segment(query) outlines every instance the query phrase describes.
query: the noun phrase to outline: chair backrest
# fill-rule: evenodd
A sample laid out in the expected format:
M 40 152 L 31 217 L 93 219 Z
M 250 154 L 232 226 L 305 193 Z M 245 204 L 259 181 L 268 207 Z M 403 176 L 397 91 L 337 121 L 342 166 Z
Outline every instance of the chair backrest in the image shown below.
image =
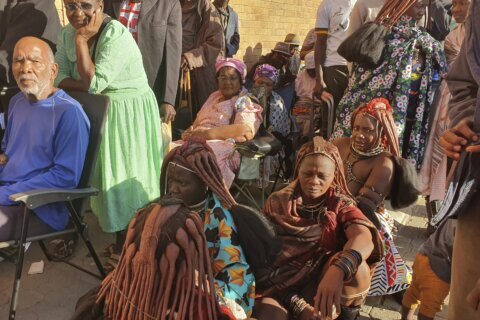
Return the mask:
M 110 101 L 108 97 L 104 95 L 90 94 L 83 92 L 72 91 L 67 93 L 82 105 L 83 109 L 90 121 L 90 129 L 89 144 L 87 150 L 85 161 L 79 185 L 77 186 L 80 188 L 90 187 L 91 182 L 103 135 L 103 130 L 107 115 L 108 109 L 110 105 Z M 80 214 L 84 211 L 84 207 L 87 199 L 81 199 L 73 204 L 78 213 Z

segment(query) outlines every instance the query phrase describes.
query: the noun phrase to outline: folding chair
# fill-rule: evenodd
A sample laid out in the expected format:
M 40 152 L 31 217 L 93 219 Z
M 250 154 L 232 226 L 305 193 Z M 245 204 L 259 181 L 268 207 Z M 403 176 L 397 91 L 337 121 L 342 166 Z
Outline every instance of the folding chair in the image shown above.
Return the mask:
M 105 278 L 105 272 L 89 238 L 87 231 L 88 226 L 83 220 L 83 214 L 86 210 L 88 197 L 98 195 L 98 190 L 90 186 L 94 168 L 102 138 L 102 133 L 110 102 L 107 96 L 95 95 L 79 92 L 69 92 L 70 96 L 80 102 L 90 121 L 90 134 L 89 143 L 80 182 L 77 189 L 52 189 L 36 190 L 15 194 L 10 196 L 11 201 L 20 202 L 24 207 L 24 211 L 20 239 L 0 243 L 0 248 L 5 247 L 16 246 L 16 257 L 13 261 L 16 265 L 15 278 L 10 307 L 9 320 L 15 319 L 24 259 L 25 246 L 28 242 L 37 241 L 48 260 L 53 261 L 52 256 L 48 253 L 43 240 L 50 238 L 56 238 L 68 234 L 78 233 L 84 242 L 99 271 L 100 276 L 68 261 L 59 260 L 100 279 Z M 31 237 L 27 237 L 30 212 L 38 207 L 48 204 L 62 201 L 67 205 L 73 227 L 65 230 Z
M 253 140 L 242 143 L 236 143 L 236 150 L 241 154 L 242 158 L 239 173 L 236 179 L 233 183 L 233 187 L 237 190 L 236 196 L 242 194 L 247 201 L 253 206 L 262 211 L 262 209 L 266 195 L 265 187 L 262 183 L 261 192 L 261 204 L 259 205 L 249 189 L 249 181 L 255 180 L 259 178 L 259 172 L 257 169 L 254 173 L 251 168 L 244 171 L 247 162 L 250 166 L 255 161 L 259 161 L 258 165 L 260 168 L 263 164 L 265 157 L 278 155 L 282 148 L 282 143 L 271 134 L 267 132 L 264 121 Z M 267 102 L 265 94 L 265 87 L 256 87 L 251 90 L 251 92 L 265 111 Z M 280 174 L 280 170 L 277 170 L 276 175 Z

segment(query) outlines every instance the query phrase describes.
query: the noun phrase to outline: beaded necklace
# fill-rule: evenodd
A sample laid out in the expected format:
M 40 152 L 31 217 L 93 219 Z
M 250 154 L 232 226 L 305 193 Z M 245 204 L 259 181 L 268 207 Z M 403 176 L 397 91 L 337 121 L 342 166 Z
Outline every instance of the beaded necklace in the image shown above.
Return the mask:
M 350 145 L 350 151 L 347 157 L 343 161 L 344 164 L 347 183 L 354 182 L 363 185 L 366 181 L 362 181 L 355 176 L 353 172 L 353 167 L 358 161 L 374 157 L 384 152 L 384 148 L 381 144 L 367 152 L 363 152 L 355 148 L 352 141 Z M 352 156 L 353 160 L 349 160 L 350 156 Z

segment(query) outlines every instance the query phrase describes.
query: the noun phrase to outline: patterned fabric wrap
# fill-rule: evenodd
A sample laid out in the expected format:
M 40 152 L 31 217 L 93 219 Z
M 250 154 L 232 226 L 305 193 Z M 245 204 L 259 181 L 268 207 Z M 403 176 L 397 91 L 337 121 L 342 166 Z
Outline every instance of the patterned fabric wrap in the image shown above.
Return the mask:
M 383 62 L 376 69 L 367 69 L 354 64 L 348 87 L 338 107 L 337 122 L 334 133 L 335 138 L 351 135 L 351 119 L 354 108 L 362 103 L 366 103 L 376 97 L 385 97 L 391 102 L 397 135 L 403 138 L 412 79 L 412 63 L 415 51 L 418 48 L 424 56 L 424 70 L 420 80 L 418 103 L 416 110 L 416 121 L 413 126 L 407 158 L 419 168 L 422 160 L 427 138 L 429 112 L 434 93 L 431 86 L 435 69 L 439 69 L 441 76 L 445 74 L 447 65 L 441 43 L 432 38 L 428 33 L 420 30 L 416 25 L 416 21 L 404 15 L 392 28 L 387 38 Z M 404 141 L 400 141 L 401 148 Z

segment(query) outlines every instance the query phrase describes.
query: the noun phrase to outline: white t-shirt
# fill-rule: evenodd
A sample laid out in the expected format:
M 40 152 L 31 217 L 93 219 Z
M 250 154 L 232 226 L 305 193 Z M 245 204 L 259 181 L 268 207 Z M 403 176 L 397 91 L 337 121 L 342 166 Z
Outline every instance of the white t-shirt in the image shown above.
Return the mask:
M 316 24 L 315 29 L 327 29 L 328 31 L 327 45 L 325 66 L 343 65 L 347 65 L 346 60 L 338 54 L 337 50 L 339 46 L 348 36 L 347 31 L 349 24 L 350 14 L 356 0 L 323 0 L 318 9 L 317 12 Z
M 365 23 L 374 21 L 384 4 L 386 0 L 358 0 L 352 10 L 350 19 L 350 23 L 348 33 L 350 35 L 360 28 Z

